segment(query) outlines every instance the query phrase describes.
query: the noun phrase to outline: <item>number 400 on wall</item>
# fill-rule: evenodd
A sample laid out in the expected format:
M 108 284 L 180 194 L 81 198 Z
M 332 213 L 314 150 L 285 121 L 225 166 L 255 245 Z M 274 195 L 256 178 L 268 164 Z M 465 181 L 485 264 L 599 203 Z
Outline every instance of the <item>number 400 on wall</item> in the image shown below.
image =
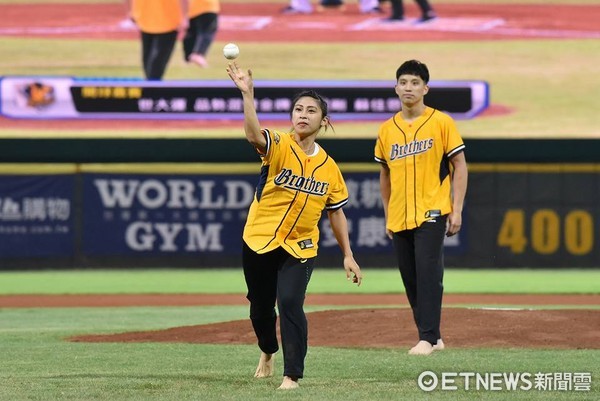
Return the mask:
M 563 240 L 565 248 L 572 255 L 585 255 L 593 251 L 594 241 L 594 219 L 591 213 L 585 210 L 573 210 L 567 213 L 561 221 L 561 216 L 553 209 L 540 209 L 531 214 L 530 225 L 530 238 L 528 238 L 526 230 L 527 224 L 525 211 L 521 209 L 510 209 L 505 212 L 497 238 L 498 246 L 509 248 L 512 253 L 519 254 L 525 252 L 528 242 L 534 251 L 540 254 L 551 254 L 557 252 Z

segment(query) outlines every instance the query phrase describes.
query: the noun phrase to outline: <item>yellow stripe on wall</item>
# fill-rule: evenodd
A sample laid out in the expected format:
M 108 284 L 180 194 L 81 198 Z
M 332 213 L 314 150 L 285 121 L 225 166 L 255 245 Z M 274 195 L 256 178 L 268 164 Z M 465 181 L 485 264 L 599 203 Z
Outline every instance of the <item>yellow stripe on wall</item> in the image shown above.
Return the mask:
M 132 164 L 126 163 L 104 164 L 82 164 L 80 171 L 87 173 L 111 173 L 118 174 L 122 173 L 129 174 L 133 173 L 138 174 L 154 174 L 158 173 L 165 174 L 200 174 L 204 173 L 211 174 L 237 174 L 254 173 L 260 171 L 261 163 L 255 163 L 154 163 L 148 163 Z
M 78 164 L 46 164 L 14 163 L 5 163 L 0 165 L 0 175 L 39 175 L 62 174 L 72 174 L 78 171 Z
M 261 163 L 255 163 L 121 163 L 57 164 L 45 163 L 41 164 L 27 163 L 0 163 L 0 175 L 65 174 L 70 174 L 79 172 L 90 173 L 139 174 L 259 174 Z M 557 164 L 513 163 L 470 163 L 468 172 L 475 173 L 600 173 L 600 163 L 593 163 L 577 164 L 573 163 Z M 340 163 L 339 167 L 343 173 L 379 172 L 380 168 L 377 162 L 371 163 Z

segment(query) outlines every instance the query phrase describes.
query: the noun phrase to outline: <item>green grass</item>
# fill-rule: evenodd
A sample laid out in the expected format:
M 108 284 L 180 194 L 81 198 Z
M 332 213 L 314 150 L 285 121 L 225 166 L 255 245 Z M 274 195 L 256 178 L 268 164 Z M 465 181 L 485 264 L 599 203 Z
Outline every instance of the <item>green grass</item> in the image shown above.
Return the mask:
M 121 401 L 252 400 L 315 400 L 320 401 L 373 400 L 516 400 L 596 400 L 600 395 L 600 364 L 592 362 L 600 357 L 600 350 L 500 349 L 450 349 L 426 358 L 409 358 L 405 349 L 365 349 L 310 347 L 306 362 L 306 376 L 300 390 L 283 394 L 275 390 L 281 379 L 281 353 L 276 354 L 276 375 L 270 379 L 256 380 L 251 377 L 259 354 L 256 346 L 171 343 L 72 343 L 67 338 L 78 335 L 154 330 L 243 319 L 248 317 L 248 305 L 222 306 L 87 308 L 0 308 L 0 401 L 41 400 Z M 0 294 L 31 293 L 122 293 L 245 292 L 240 269 L 216 270 L 119 270 L 0 272 Z M 439 374 L 446 372 L 506 373 L 511 372 L 529 373 L 584 372 L 593 375 L 592 392 L 494 391 L 436 391 L 426 394 L 417 387 L 417 377 L 425 370 Z M 481 271 L 448 269 L 446 276 L 447 289 L 468 289 L 472 292 L 503 289 L 509 292 L 598 292 L 599 270 L 531 270 Z M 318 269 L 313 276 L 311 292 L 327 292 L 342 288 L 356 293 L 367 289 L 371 292 L 399 291 L 402 285 L 396 270 L 367 269 L 365 285 L 358 290 L 346 282 L 341 269 Z M 344 307 L 310 306 L 306 312 Z
M 17 333 L 36 335 L 41 333 L 59 339 L 66 333 L 88 334 L 95 333 L 111 333 L 125 331 L 150 330 L 158 330 L 173 327 L 195 325 L 244 319 L 248 318 L 248 305 L 234 306 L 173 307 L 154 307 L 84 308 L 40 308 L 22 309 L 18 308 L 1 310 L 0 335 L 13 335 Z
M 12 272 L 8 271 L 0 272 L 0 294 L 105 294 L 134 293 L 235 293 L 242 294 L 246 292 L 242 269 L 189 270 L 169 269 L 158 270 L 93 270 L 75 271 L 65 270 Z M 528 270 L 524 269 L 478 270 L 446 269 L 444 281 L 446 293 L 587 293 L 599 294 L 600 270 L 579 270 L 575 269 L 555 270 Z M 363 269 L 364 281 L 360 288 L 346 281 L 344 270 L 340 267 L 331 269 L 316 268 L 309 287 L 309 293 L 347 293 L 358 294 L 381 293 L 403 293 L 403 288 L 399 274 L 396 269 Z
M 101 401 L 152 400 L 268 400 L 273 399 L 296 400 L 457 400 L 593 400 L 599 397 L 600 365 L 591 362 L 600 358 L 599 350 L 464 349 L 450 349 L 426 358 L 409 358 L 403 349 L 363 349 L 310 347 L 306 362 L 306 376 L 299 391 L 281 394 L 275 390 L 280 381 L 282 361 L 280 352 L 276 357 L 276 375 L 273 379 L 256 380 L 251 377 L 259 354 L 255 346 L 161 343 L 120 344 L 116 343 L 71 343 L 64 339 L 79 334 L 146 330 L 246 318 L 246 307 L 230 307 L 96 308 L 0 309 L 0 401 L 39 400 L 97 400 Z M 593 378 L 593 391 L 584 393 L 525 391 L 511 393 L 494 391 L 467 391 L 425 393 L 418 389 L 416 378 L 424 370 L 440 372 L 528 372 L 532 374 L 539 372 L 590 372 Z

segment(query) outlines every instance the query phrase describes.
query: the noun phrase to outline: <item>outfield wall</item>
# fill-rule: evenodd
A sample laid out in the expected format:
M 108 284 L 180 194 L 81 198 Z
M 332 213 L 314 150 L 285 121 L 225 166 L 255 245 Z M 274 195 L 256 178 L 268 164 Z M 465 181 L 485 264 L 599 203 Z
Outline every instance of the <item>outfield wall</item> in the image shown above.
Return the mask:
M 119 139 L 85 138 L 83 134 L 78 138 L 0 138 L 0 163 L 223 163 L 256 162 L 256 153 L 252 152 L 245 139 L 215 138 L 150 138 L 146 137 Z M 600 163 L 600 140 L 594 139 L 465 139 L 467 159 L 469 163 Z M 337 162 L 364 163 L 371 163 L 373 159 L 374 139 L 346 139 L 320 138 L 319 142 Z
M 241 232 L 258 177 L 259 163 L 232 164 L 0 164 L 0 268 L 7 269 L 30 267 L 145 267 L 160 266 L 188 267 L 240 266 Z M 597 237 L 600 227 L 600 163 L 517 164 L 513 163 L 471 163 L 468 194 L 465 204 L 463 227 L 459 235 L 446 241 L 446 264 L 451 267 L 600 267 L 600 248 Z M 374 163 L 341 163 L 352 200 L 344 209 L 349 220 L 351 240 L 357 260 L 364 266 L 394 266 L 391 246 L 385 235 L 383 212 L 379 195 L 378 166 Z M 321 220 L 320 265 L 339 265 L 341 257 L 327 220 Z

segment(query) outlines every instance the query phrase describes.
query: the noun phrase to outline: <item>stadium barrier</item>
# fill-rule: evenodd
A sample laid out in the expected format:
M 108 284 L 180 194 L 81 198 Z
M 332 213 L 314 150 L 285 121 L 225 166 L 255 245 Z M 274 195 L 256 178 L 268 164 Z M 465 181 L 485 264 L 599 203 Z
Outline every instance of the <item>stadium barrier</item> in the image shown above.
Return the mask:
M 191 164 L 0 164 L 0 269 L 54 267 L 212 267 L 221 266 L 240 267 L 241 235 L 248 207 L 253 198 L 260 164 L 230 164 L 205 163 Z M 451 267 L 594 267 L 600 265 L 600 248 L 596 239 L 600 223 L 600 164 L 596 163 L 522 163 L 471 163 L 469 183 L 461 233 L 446 240 L 446 264 Z M 357 260 L 364 266 L 395 266 L 390 243 L 386 236 L 379 189 L 378 166 L 374 163 L 340 163 L 349 189 L 351 202 L 344 208 L 349 221 L 351 239 Z M 339 266 L 341 257 L 327 220 L 323 218 L 320 223 L 321 236 L 319 256 L 321 266 Z

